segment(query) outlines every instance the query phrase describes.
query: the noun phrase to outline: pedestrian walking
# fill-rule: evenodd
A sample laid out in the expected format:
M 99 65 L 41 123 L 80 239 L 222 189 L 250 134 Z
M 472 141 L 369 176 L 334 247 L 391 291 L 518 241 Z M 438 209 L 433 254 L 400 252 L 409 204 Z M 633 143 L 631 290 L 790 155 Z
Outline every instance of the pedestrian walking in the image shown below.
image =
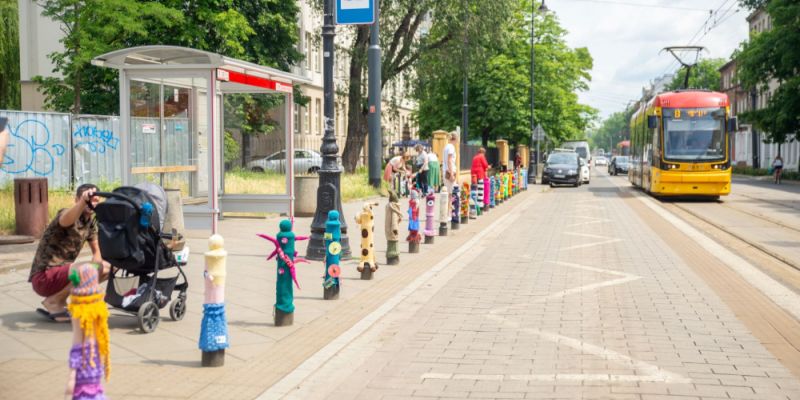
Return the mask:
M 486 151 L 485 148 L 481 147 L 476 155 L 473 157 L 471 169 L 471 174 L 473 178 L 476 182 L 482 180 L 486 179 L 488 169 L 490 168 L 485 156 Z
M 415 161 L 416 173 L 416 178 L 417 186 L 420 190 L 423 195 L 428 193 L 428 182 L 429 162 L 427 153 L 424 148 L 421 144 L 417 144 L 415 147 L 417 154 Z
M 779 153 L 773 161 L 772 165 L 774 176 L 774 180 L 776 184 L 780 184 L 781 183 L 781 179 L 783 166 L 783 161 L 781 156 Z
M 111 265 L 102 260 L 97 235 L 98 229 L 93 210 L 100 200 L 92 194 L 98 189 L 94 184 L 83 184 L 77 188 L 73 207 L 60 210 L 45 230 L 38 246 L 31 268 L 29 278 L 35 293 L 45 298 L 42 302 L 42 307 L 35 311 L 54 322 L 70 322 L 66 301 L 70 293 L 70 282 L 68 277 L 71 266 L 75 261 L 84 245 L 87 241 L 92 252 L 92 262 L 101 265 L 100 276 L 101 282 L 107 279 Z

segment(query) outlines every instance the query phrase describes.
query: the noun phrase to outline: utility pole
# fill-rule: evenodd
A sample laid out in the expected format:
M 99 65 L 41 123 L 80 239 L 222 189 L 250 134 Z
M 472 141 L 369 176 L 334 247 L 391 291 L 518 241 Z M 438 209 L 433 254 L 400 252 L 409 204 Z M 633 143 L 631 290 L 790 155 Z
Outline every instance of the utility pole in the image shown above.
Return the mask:
M 369 106 L 369 117 L 368 121 L 369 129 L 368 154 L 369 184 L 376 188 L 381 186 L 381 165 L 382 145 L 381 118 L 381 105 L 382 101 L 381 84 L 382 75 L 381 52 L 379 40 L 379 15 L 380 17 L 379 5 L 380 1 L 375 1 L 375 18 L 370 30 L 370 45 L 368 51 L 368 76 Z
M 468 9 L 468 0 L 463 0 L 464 22 L 463 37 L 462 62 L 464 67 L 463 72 L 463 86 L 462 123 L 461 142 L 466 144 L 468 140 L 468 124 L 469 120 L 468 115 L 468 73 L 469 69 L 468 64 L 468 40 L 467 33 Z
M 756 130 L 755 125 L 751 123 L 752 150 L 752 165 L 754 169 L 759 168 L 759 135 Z M 757 102 L 757 93 L 755 87 L 751 91 L 751 111 L 755 111 Z
M 317 191 L 317 207 L 311 227 L 311 236 L 307 252 L 307 258 L 313 260 L 323 260 L 326 254 L 324 241 L 325 227 L 329 211 L 336 210 L 340 213 L 341 231 L 342 259 L 349 258 L 351 254 L 347 234 L 346 219 L 342 210 L 340 185 L 342 170 L 337 161 L 339 148 L 336 142 L 334 111 L 334 84 L 333 80 L 335 27 L 333 17 L 333 0 L 324 0 L 324 24 L 322 29 L 323 45 L 323 62 L 324 119 L 325 123 L 323 142 L 320 149 L 323 159 L 321 168 L 318 172 L 319 176 L 319 187 Z

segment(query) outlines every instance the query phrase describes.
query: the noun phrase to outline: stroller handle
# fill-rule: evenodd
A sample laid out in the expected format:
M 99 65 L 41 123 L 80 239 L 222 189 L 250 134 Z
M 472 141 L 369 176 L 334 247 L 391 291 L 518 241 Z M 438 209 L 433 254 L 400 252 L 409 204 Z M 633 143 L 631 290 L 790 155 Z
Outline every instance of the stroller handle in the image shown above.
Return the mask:
M 92 196 L 96 197 L 115 198 L 123 200 L 131 204 L 138 212 L 142 211 L 140 206 L 131 198 L 127 196 L 118 193 L 108 192 L 94 192 Z M 90 205 L 90 209 L 94 209 L 94 207 Z

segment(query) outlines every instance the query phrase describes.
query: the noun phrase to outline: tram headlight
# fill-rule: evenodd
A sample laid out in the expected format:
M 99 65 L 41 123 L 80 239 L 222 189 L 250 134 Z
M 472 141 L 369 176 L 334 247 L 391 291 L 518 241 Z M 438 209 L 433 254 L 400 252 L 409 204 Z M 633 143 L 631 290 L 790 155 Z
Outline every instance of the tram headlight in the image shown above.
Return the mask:
M 679 168 L 679 165 L 675 164 L 664 164 L 664 166 L 666 170 L 677 169 Z

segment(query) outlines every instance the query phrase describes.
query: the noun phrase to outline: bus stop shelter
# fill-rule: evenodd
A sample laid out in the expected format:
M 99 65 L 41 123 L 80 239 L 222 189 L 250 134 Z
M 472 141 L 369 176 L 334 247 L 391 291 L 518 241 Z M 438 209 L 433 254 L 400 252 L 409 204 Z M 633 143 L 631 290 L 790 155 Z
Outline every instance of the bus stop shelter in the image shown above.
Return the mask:
M 209 52 L 184 47 L 156 45 L 122 49 L 98 56 L 92 60 L 92 65 L 117 69 L 119 73 L 120 97 L 120 119 L 119 146 L 122 156 L 123 186 L 143 181 L 154 181 L 166 187 L 179 187 L 187 204 L 183 206 L 185 226 L 190 229 L 210 229 L 215 234 L 221 212 L 272 212 L 294 216 L 294 202 L 293 84 L 309 82 L 306 78 L 286 72 Z M 285 192 L 273 194 L 240 194 L 224 192 L 223 138 L 224 116 L 224 94 L 258 94 L 263 93 L 283 95 L 283 109 L 280 116 L 286 150 Z

